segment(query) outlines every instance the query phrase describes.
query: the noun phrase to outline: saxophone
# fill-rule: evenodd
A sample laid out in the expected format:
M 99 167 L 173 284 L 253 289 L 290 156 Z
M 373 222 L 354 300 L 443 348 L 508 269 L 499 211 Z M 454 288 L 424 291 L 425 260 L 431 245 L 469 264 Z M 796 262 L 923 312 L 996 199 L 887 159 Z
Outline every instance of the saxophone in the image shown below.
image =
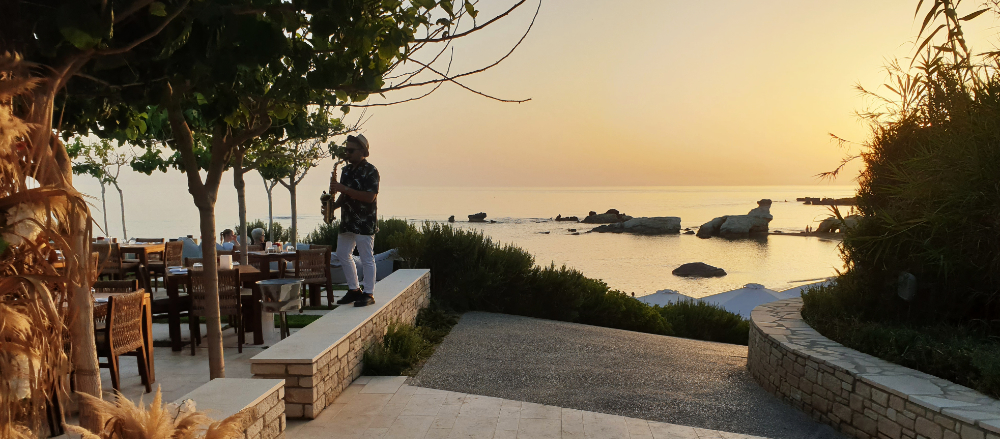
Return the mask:
M 337 169 L 340 163 L 335 163 L 333 170 L 331 173 L 329 192 L 323 192 L 321 196 L 321 211 L 323 215 L 323 219 L 326 224 L 331 224 L 335 219 L 333 204 L 334 204 L 336 196 L 336 192 L 334 189 L 334 184 L 337 183 Z

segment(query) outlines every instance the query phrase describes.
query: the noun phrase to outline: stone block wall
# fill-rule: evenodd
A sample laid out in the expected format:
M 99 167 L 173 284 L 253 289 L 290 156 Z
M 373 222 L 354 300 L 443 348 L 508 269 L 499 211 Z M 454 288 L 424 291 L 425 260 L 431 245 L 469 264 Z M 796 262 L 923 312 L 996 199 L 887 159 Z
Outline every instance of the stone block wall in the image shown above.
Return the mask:
M 428 306 L 430 302 L 430 276 L 429 271 L 398 295 L 358 328 L 339 341 L 316 361 L 311 363 L 292 362 L 284 363 L 252 363 L 251 368 L 255 378 L 279 378 L 285 380 L 285 413 L 290 418 L 315 418 L 355 379 L 361 375 L 364 351 L 384 335 L 390 323 L 397 321 L 414 325 L 419 310 Z
M 900 366 L 848 348 L 824 337 L 807 325 L 801 318 L 802 299 L 796 298 L 761 305 L 753 311 L 749 343 L 748 368 L 755 380 L 769 392 L 783 399 L 808 414 L 850 436 L 862 439 L 1000 439 L 1000 402 L 973 390 L 927 374 Z
M 246 414 L 244 421 L 244 439 L 266 439 L 285 438 L 286 406 L 284 399 L 284 387 L 279 388 L 261 400 L 256 405 L 245 408 L 242 412 Z

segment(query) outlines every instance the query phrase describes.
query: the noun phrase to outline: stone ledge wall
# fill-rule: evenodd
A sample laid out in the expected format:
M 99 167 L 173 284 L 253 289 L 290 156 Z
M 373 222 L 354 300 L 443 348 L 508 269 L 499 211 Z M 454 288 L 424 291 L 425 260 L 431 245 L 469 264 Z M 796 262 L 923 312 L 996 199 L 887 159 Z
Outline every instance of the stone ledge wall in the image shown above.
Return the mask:
M 830 425 L 847 435 L 862 439 L 1000 439 L 1000 402 L 973 390 L 930 375 L 894 364 L 843 346 L 824 337 L 807 325 L 801 317 L 802 298 L 774 302 L 757 307 L 752 313 L 747 367 L 755 380 L 770 393 L 780 397 L 820 421 Z
M 381 339 L 390 324 L 395 321 L 414 324 L 419 311 L 430 304 L 430 276 L 429 271 L 410 286 L 357 329 L 322 356 L 317 363 L 255 363 L 251 365 L 254 378 L 277 378 L 285 380 L 285 413 L 290 418 L 300 418 L 313 419 L 335 400 L 348 385 L 361 375 L 364 351 L 373 343 Z
M 268 439 L 283 438 L 286 427 L 284 384 L 279 381 L 266 382 L 248 379 L 221 378 L 213 380 L 203 385 L 173 403 L 185 408 L 185 401 L 193 401 L 195 410 L 202 411 L 210 418 L 219 421 L 238 413 L 244 414 L 241 427 L 243 439 Z
M 280 387 L 254 406 L 245 408 L 242 412 L 248 414 L 244 421 L 244 439 L 273 439 L 285 437 L 286 417 L 286 404 L 284 398 L 284 387 Z

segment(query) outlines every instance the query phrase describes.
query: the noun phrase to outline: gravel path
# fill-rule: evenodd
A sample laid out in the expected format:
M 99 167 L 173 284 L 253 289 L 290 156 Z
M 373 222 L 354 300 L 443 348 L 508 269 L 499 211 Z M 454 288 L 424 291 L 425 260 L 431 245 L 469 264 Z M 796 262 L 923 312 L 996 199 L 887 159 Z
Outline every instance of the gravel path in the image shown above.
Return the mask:
M 465 314 L 416 377 L 414 385 L 558 406 L 778 439 L 845 439 L 840 434 L 767 393 L 752 380 L 746 368 L 747 347 L 669 337 L 570 323 L 499 314 L 472 312 Z

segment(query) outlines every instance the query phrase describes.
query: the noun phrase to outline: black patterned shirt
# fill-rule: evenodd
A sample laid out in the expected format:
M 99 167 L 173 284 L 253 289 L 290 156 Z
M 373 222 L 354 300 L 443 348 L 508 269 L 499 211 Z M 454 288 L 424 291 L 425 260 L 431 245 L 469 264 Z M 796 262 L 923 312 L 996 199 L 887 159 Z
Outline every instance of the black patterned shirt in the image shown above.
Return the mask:
M 363 235 L 374 235 L 377 231 L 377 200 L 367 203 L 345 196 L 341 214 L 340 233 L 348 232 Z M 344 167 L 340 183 L 352 189 L 378 194 L 380 179 L 379 173 L 375 166 L 365 160 L 357 164 L 350 164 Z

